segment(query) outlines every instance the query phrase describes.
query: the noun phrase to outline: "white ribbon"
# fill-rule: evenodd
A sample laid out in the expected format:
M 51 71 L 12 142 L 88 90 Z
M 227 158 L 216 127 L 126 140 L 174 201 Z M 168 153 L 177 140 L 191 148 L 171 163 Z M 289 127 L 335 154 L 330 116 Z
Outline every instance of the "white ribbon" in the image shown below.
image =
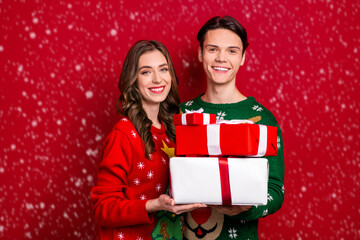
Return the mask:
M 267 146 L 267 126 L 263 125 L 258 125 L 259 127 L 259 141 L 258 152 L 256 156 L 264 156 L 266 154 Z
M 220 125 L 218 124 L 209 124 L 211 125 L 207 125 L 207 142 L 208 154 L 211 155 L 221 155 L 220 142 Z
M 245 123 L 248 124 L 253 124 L 255 123 L 249 120 L 238 119 L 234 119 L 232 120 L 217 120 L 216 123 L 219 124 L 245 124 Z
M 188 113 L 201 113 L 205 110 L 202 108 L 201 108 L 197 110 L 189 110 L 185 109 L 185 114 Z

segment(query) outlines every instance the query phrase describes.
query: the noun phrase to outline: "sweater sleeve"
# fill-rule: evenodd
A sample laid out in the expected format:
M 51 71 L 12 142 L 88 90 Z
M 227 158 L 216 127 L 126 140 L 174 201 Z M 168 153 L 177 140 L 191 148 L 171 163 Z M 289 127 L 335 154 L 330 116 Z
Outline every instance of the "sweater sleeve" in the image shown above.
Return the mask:
M 232 216 L 231 218 L 247 220 L 254 220 L 274 213 L 280 209 L 284 200 L 284 159 L 282 139 L 282 135 L 281 130 L 278 124 L 276 122 L 276 126 L 278 127 L 278 152 L 277 156 L 271 156 L 267 157 L 269 164 L 269 170 L 268 193 L 268 200 L 266 205 L 252 207 L 250 210 L 239 214 L 240 215 Z
M 128 187 L 127 178 L 132 166 L 132 155 L 133 147 L 129 139 L 126 134 L 119 130 L 113 130 L 107 137 L 103 146 L 103 157 L 98 170 L 98 179 L 97 184 L 91 191 L 91 198 L 94 203 L 93 213 L 95 218 L 100 225 L 108 227 L 118 227 L 150 223 L 153 221 L 153 217 L 149 217 L 145 206 L 146 200 L 128 200 L 125 193 Z

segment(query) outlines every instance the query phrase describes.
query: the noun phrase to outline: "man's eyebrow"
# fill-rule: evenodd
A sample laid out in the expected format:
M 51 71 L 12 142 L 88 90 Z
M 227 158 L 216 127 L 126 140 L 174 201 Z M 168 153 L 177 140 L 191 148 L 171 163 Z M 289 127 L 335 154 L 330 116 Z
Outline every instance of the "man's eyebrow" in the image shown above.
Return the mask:
M 241 50 L 240 47 L 236 46 L 230 46 L 226 48 L 230 49 L 228 48 L 233 49 L 237 49 Z M 211 44 L 208 44 L 204 47 L 212 47 L 219 48 L 219 46 Z

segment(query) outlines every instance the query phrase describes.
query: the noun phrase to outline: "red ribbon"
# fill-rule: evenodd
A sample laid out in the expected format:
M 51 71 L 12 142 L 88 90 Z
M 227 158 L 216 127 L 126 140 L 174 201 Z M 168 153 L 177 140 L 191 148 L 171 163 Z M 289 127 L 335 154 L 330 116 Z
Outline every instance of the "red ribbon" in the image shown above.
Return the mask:
M 222 200 L 222 204 L 225 205 L 232 205 L 231 195 L 230 184 L 229 176 L 228 159 L 223 157 L 219 157 L 219 162 L 220 180 L 221 184 Z

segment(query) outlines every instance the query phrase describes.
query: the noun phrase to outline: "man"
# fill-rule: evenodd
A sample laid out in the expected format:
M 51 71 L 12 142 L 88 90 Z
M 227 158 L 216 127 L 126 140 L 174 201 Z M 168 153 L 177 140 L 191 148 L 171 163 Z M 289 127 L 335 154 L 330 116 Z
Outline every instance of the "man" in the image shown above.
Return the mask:
M 260 206 L 212 206 L 208 208 L 196 210 L 186 214 L 185 221 L 185 228 L 184 239 L 258 239 L 258 218 L 274 213 L 281 208 L 284 197 L 284 165 L 281 130 L 273 114 L 269 111 L 252 97 L 247 97 L 242 94 L 236 86 L 236 76 L 239 69 L 244 64 L 247 45 L 248 47 L 247 34 L 245 29 L 235 18 L 228 16 L 221 17 L 217 16 L 210 19 L 198 32 L 197 39 L 200 43 L 198 54 L 199 61 L 203 64 L 203 68 L 206 74 L 207 80 L 207 88 L 205 93 L 190 101 L 181 104 L 181 108 L 182 112 L 202 109 L 204 112 L 216 114 L 218 119 L 230 120 L 233 119 L 245 119 L 250 120 L 257 124 L 269 125 L 278 127 L 278 156 L 267 157 L 269 164 L 268 205 Z

